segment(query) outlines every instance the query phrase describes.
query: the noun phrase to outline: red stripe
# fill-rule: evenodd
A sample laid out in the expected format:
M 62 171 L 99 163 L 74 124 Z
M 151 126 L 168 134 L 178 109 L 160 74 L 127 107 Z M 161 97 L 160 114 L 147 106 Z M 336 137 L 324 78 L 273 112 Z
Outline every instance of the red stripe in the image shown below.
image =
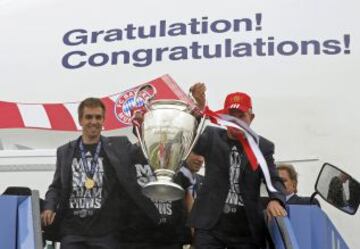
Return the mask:
M 217 119 L 220 119 L 219 115 L 211 110 L 210 110 L 208 106 L 205 106 L 203 113 L 208 117 L 209 117 L 211 122 L 218 125 Z
M 77 129 L 76 124 L 71 115 L 64 105 L 62 104 L 43 104 L 44 108 L 48 116 L 51 125 L 51 129 L 56 130 L 72 131 L 76 131 Z
M 165 83 L 175 95 L 176 96 L 175 99 L 179 99 L 184 101 L 187 102 L 191 101 L 192 102 L 189 98 L 189 97 L 176 83 L 169 75 L 165 75 L 158 79 L 164 82 L 162 83 Z
M 179 99 L 178 97 L 168 85 L 163 79 L 159 78 L 149 82 L 149 83 L 155 87 L 157 91 L 156 99 Z
M 25 126 L 19 110 L 16 103 L 6 102 L 4 102 L 0 101 L 0 128 L 24 128 Z
M 245 153 L 249 161 L 251 166 L 254 171 L 258 168 L 258 164 L 257 159 L 250 146 L 248 140 L 243 137 L 243 135 L 239 134 L 237 137 L 240 142 L 242 145 Z

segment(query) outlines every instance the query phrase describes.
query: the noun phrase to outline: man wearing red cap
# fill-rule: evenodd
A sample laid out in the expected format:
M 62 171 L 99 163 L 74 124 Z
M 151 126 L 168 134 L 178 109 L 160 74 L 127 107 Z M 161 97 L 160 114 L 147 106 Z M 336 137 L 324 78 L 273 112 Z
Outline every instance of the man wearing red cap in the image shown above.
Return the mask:
M 189 220 L 190 225 L 195 228 L 195 249 L 219 249 L 223 248 L 234 249 L 254 249 L 265 248 L 265 233 L 266 229 L 260 199 L 260 187 L 263 176 L 260 167 L 252 168 L 245 144 L 247 139 L 242 137 L 242 131 L 232 128 L 224 129 L 208 126 L 203 133 L 193 151 L 205 157 L 206 166 L 204 183 L 197 196 Z M 269 192 L 270 201 L 267 207 L 267 214 L 271 216 L 285 216 L 286 212 L 283 207 L 285 202 L 284 189 L 283 183 L 277 174 L 273 158 L 274 144 L 268 140 L 260 136 L 258 145 L 267 163 L 272 184 L 279 192 Z M 245 93 L 237 92 L 229 94 L 226 98 L 223 109 L 220 113 L 229 115 L 238 119 L 250 126 L 255 116 L 252 110 L 252 104 L 250 96 Z M 197 83 L 190 89 L 200 109 L 204 108 L 205 100 L 205 84 Z

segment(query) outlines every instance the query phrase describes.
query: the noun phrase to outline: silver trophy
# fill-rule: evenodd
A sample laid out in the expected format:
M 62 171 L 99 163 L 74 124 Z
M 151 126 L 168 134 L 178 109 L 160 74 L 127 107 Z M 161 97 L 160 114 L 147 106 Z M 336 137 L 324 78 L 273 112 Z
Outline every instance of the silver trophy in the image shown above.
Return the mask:
M 143 91 L 150 88 L 153 94 L 143 102 L 147 111 L 144 115 L 144 119 L 142 123 L 141 128 L 135 127 L 138 139 L 140 142 L 143 152 L 155 174 L 155 180 L 148 183 L 143 187 L 143 193 L 148 197 L 154 200 L 165 200 L 172 201 L 180 199 L 184 197 L 184 189 L 173 181 L 173 177 L 180 167 L 182 163 L 189 155 L 201 132 L 204 125 L 205 118 L 203 117 L 200 121 L 191 114 L 193 109 L 192 105 L 180 100 L 169 99 L 153 100 L 156 94 L 156 89 L 152 86 L 148 84 L 140 88 L 135 95 L 135 103 L 137 100 L 137 96 Z

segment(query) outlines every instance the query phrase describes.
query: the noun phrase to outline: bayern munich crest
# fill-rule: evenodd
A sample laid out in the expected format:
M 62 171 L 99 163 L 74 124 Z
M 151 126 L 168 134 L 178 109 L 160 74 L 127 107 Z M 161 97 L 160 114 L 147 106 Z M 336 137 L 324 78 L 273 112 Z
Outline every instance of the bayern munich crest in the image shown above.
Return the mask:
M 135 95 L 136 89 L 134 90 L 128 91 L 120 95 L 119 96 L 116 101 L 114 107 L 114 114 L 118 121 L 126 125 L 131 125 L 131 110 L 135 107 L 140 107 L 144 104 L 144 100 L 151 96 L 148 92 L 144 91 L 141 92 L 138 97 L 136 102 L 136 104 L 134 99 Z

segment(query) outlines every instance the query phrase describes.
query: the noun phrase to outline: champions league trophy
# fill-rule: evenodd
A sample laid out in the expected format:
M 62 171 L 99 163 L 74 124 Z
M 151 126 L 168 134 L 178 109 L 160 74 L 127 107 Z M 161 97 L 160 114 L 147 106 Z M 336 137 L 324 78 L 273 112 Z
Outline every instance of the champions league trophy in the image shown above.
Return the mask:
M 173 201 L 183 198 L 184 194 L 184 189 L 173 181 L 173 177 L 181 166 L 183 161 L 188 157 L 200 134 L 204 125 L 205 118 L 203 117 L 200 121 L 191 114 L 193 107 L 189 104 L 180 100 L 169 99 L 153 100 L 156 94 L 156 89 L 149 84 L 141 87 L 135 94 L 135 104 L 139 94 L 146 89 L 151 89 L 152 94 L 148 99 L 144 101 L 144 105 L 147 111 L 144 115 L 144 119 L 140 129 L 136 126 L 136 132 L 144 154 L 148 161 L 155 175 L 155 179 L 146 184 L 143 188 L 143 193 L 148 197 L 154 200 L 164 200 Z

